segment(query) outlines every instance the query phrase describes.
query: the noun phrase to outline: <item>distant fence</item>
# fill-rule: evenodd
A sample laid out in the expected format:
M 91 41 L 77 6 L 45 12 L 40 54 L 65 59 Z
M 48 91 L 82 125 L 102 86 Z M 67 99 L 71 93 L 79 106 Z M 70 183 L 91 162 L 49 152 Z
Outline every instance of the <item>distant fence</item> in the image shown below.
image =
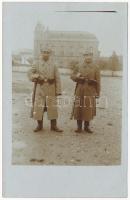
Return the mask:
M 104 70 L 106 71 L 101 71 L 101 75 L 104 76 L 113 76 L 122 77 L 122 71 L 118 71 Z M 27 73 L 28 70 L 31 69 L 32 66 L 25 66 L 21 65 L 23 66 L 13 66 L 12 68 L 13 72 L 23 72 Z M 66 68 L 59 68 L 60 73 L 64 75 L 70 75 L 71 74 L 71 70 Z
M 122 77 L 123 73 L 122 71 L 117 71 L 105 70 L 106 71 L 101 71 L 101 75 L 104 76 L 113 76 Z
M 31 65 L 29 66 L 25 65 L 21 65 L 19 66 L 13 66 L 12 69 L 13 72 L 26 72 L 30 69 L 31 69 L 32 66 Z

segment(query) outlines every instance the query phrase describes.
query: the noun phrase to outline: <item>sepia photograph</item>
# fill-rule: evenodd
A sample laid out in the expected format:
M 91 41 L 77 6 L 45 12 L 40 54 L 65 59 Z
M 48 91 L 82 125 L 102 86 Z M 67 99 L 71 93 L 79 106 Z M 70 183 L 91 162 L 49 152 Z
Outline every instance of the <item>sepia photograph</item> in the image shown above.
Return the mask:
M 96 181 L 94 186 L 97 190 L 91 187 L 87 191 L 88 197 L 93 197 L 92 189 L 99 197 L 119 196 L 123 196 L 126 192 L 126 188 L 119 191 L 120 186 L 116 182 L 121 183 L 125 185 L 126 181 L 119 181 L 123 168 L 127 159 L 126 147 L 127 149 L 127 130 L 126 121 L 127 91 L 126 93 L 127 75 L 127 3 L 87 3 L 79 2 L 75 3 L 63 2 L 14 2 L 10 3 L 3 3 L 3 31 L 4 35 L 3 52 L 3 64 L 5 88 L 4 116 L 4 143 L 5 148 L 4 152 L 8 152 L 4 159 L 13 172 L 9 173 L 7 165 L 5 171 L 7 177 L 17 177 L 18 174 L 24 175 L 23 171 L 25 166 L 28 174 L 32 172 L 34 179 L 41 180 L 36 174 L 36 168 L 42 178 L 42 170 L 50 169 L 55 170 L 55 167 L 72 167 L 79 178 L 80 174 L 76 172 L 77 167 L 85 167 L 89 176 L 89 169 L 92 176 L 91 182 Z M 95 185 L 101 181 L 105 188 L 103 192 Z M 108 186 L 113 183 L 118 188 L 112 191 L 112 184 L 107 196 Z M 14 188 L 6 192 L 9 194 L 18 194 Z M 114 169 L 113 176 L 109 175 L 112 171 L 106 172 L 101 169 L 107 170 Z M 85 196 L 86 190 L 83 186 L 81 198 Z M 16 184 L 16 178 L 12 187 L 7 184 L 7 188 L 13 188 Z M 25 182 L 20 177 L 19 184 Z M 33 196 L 33 192 L 27 191 L 28 194 Z M 54 197 L 56 190 L 50 194 Z M 112 182 L 108 181 L 110 177 L 113 178 Z M 40 198 L 40 193 L 34 189 Z M 55 176 L 54 180 L 60 183 Z M 46 191 L 47 197 L 50 193 Z M 21 193 L 27 194 L 25 189 L 25 191 Z M 61 189 L 60 194 L 64 194 Z M 85 181 L 90 180 L 87 177 Z
M 117 12 L 99 12 L 101 13 L 90 12 L 80 13 L 67 10 L 59 11 L 58 8 L 52 12 L 46 12 L 45 9 L 58 5 L 49 3 L 36 6 L 32 3 L 30 7 L 18 5 L 10 6 L 12 22 L 11 27 L 14 40 L 12 42 L 12 116 L 12 163 L 19 165 L 119 165 L 121 162 L 121 144 L 122 110 L 122 76 L 123 64 L 122 47 L 123 43 L 122 38 L 122 27 L 120 23 L 120 17 Z

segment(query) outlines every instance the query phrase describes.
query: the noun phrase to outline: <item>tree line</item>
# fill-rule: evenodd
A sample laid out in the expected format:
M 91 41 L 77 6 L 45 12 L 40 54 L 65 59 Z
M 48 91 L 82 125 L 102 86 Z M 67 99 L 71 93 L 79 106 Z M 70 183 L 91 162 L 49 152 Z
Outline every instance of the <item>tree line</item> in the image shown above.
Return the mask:
M 96 62 L 96 63 L 100 68 L 102 70 L 106 70 L 117 71 L 121 71 L 123 67 L 123 63 L 121 55 L 120 58 L 116 53 L 114 50 L 112 54 L 110 57 L 99 57 L 99 58 Z M 77 66 L 79 62 L 76 60 L 74 60 L 70 62 L 70 68 L 73 70 L 76 66 L 77 68 Z

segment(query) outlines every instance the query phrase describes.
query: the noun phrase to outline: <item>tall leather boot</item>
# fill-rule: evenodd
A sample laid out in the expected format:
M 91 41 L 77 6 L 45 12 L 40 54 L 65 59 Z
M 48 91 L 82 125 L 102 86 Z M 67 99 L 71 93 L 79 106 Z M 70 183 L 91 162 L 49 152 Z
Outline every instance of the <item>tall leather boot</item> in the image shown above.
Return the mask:
M 89 121 L 85 121 L 84 124 L 84 131 L 88 133 L 93 133 L 93 132 L 89 127 Z
M 43 129 L 43 120 L 37 120 L 38 125 L 37 126 L 34 130 L 34 132 L 37 132 Z
M 77 133 L 81 133 L 82 131 L 82 120 L 77 120 L 77 129 L 74 131 Z
M 51 131 L 59 132 L 63 132 L 63 130 L 62 130 L 57 127 L 57 121 L 58 120 L 55 119 L 51 120 Z

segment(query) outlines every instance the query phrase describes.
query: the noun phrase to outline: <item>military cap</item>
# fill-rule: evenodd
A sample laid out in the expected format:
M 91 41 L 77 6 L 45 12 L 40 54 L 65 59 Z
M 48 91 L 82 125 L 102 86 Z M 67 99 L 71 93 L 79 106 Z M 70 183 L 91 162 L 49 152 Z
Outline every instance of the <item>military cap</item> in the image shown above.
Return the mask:
M 50 54 L 51 52 L 51 50 L 48 45 L 44 45 L 46 46 L 42 46 L 40 50 L 41 54 L 42 53 L 46 52 Z
M 83 54 L 84 55 L 92 56 L 93 54 L 92 50 L 90 49 L 89 51 L 88 49 L 84 51 Z

